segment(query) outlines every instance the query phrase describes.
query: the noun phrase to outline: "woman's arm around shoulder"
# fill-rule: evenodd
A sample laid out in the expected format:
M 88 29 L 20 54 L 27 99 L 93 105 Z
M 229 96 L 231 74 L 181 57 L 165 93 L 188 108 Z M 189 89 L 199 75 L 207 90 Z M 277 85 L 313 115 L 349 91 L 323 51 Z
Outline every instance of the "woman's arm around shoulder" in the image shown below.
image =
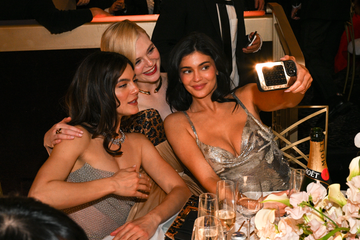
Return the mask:
M 165 221 L 178 212 L 184 205 L 191 194 L 191 193 L 185 183 L 176 171 L 163 159 L 150 141 L 140 134 L 132 134 L 137 138 L 132 140 L 136 140 L 136 144 L 141 148 L 141 165 L 146 172 L 167 194 L 164 200 L 156 207 L 147 214 L 140 218 L 127 223 L 116 230 L 112 235 L 116 235 L 115 239 L 143 238 L 148 239 L 154 234 L 159 224 Z
M 66 124 L 72 120 L 69 116 L 58 123 L 55 124 L 45 133 L 44 138 L 44 146 L 48 152 L 49 156 L 50 155 L 54 146 L 59 143 L 64 139 L 73 139 L 76 137 L 82 137 L 83 131 L 73 126 Z
M 241 88 L 236 91 L 237 96 L 242 99 L 249 99 L 258 110 L 259 111 L 274 111 L 282 109 L 294 107 L 294 106 L 298 105 L 303 98 L 305 93 L 309 88 L 311 86 L 312 78 L 308 70 L 302 65 L 297 63 L 294 57 L 286 56 L 280 59 L 283 61 L 286 60 L 292 60 L 296 63 L 297 71 L 297 76 L 295 81 L 292 86 L 285 90 L 279 90 L 264 92 L 260 92 L 256 84 L 248 84 Z

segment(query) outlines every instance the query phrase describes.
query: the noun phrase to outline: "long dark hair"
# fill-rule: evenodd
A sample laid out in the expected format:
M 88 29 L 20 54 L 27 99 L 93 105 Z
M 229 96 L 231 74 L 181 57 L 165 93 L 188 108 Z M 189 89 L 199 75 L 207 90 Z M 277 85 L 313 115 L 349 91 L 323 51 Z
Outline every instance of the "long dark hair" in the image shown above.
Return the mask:
M 166 99 L 171 109 L 174 109 L 178 111 L 184 111 L 188 110 L 192 102 L 192 96 L 185 88 L 180 78 L 180 72 L 179 67 L 181 62 L 184 57 L 197 51 L 209 56 L 214 60 L 218 74 L 216 78 L 217 86 L 211 97 L 211 101 L 223 102 L 236 101 L 225 97 L 231 92 L 230 85 L 231 80 L 230 80 L 227 60 L 224 54 L 213 40 L 204 33 L 193 32 L 178 42 L 170 54 L 169 60 L 168 79 L 168 86 L 166 94 Z
M 65 101 L 68 109 L 68 113 L 71 118 L 70 125 L 80 125 L 85 128 L 88 132 L 92 134 L 92 138 L 97 138 L 100 134 L 104 136 L 103 146 L 108 153 L 114 156 L 121 154 L 121 146 L 116 150 L 110 149 L 112 143 L 111 139 L 117 137 L 116 128 L 119 124 L 118 115 L 116 109 L 121 105 L 116 97 L 115 92 L 115 87 L 119 78 L 123 73 L 129 64 L 134 70 L 133 63 L 124 56 L 118 53 L 112 52 L 95 52 L 89 56 L 82 62 L 77 71 L 65 97 Z

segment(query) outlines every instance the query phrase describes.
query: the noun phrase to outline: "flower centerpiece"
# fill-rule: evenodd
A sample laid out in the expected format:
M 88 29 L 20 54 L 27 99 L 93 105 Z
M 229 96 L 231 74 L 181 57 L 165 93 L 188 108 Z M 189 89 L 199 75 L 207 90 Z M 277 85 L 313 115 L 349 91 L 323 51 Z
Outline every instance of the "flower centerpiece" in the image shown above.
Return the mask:
M 276 219 L 274 209 L 264 209 L 259 211 L 255 217 L 255 225 L 258 237 L 262 240 L 268 239 L 285 240 L 296 240 L 300 239 L 309 240 L 313 240 L 317 239 L 324 240 L 329 239 L 333 240 L 352 239 L 360 239 L 360 157 L 355 157 L 350 164 L 350 173 L 347 179 L 347 184 L 349 187 L 346 192 L 346 198 L 341 191 L 339 184 L 333 184 L 329 186 L 328 191 L 319 183 L 310 183 L 305 191 L 291 194 L 289 199 L 285 192 L 282 196 L 270 195 L 266 201 L 278 201 L 288 206 L 285 209 L 287 216 Z

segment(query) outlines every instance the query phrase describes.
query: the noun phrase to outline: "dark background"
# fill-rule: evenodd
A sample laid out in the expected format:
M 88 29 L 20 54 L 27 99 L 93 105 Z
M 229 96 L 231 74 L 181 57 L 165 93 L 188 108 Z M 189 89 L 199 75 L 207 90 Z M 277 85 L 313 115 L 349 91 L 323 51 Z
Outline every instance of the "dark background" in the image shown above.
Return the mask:
M 62 119 L 66 116 L 62 103 L 62 100 L 77 68 L 81 61 L 89 54 L 100 49 L 86 49 L 82 50 L 65 50 L 43 51 L 13 52 L 1 52 L 0 55 L 0 95 L 1 113 L 0 124 L 1 128 L 0 137 L 0 181 L 4 194 L 15 193 L 26 195 L 38 170 L 48 156 L 46 149 L 43 146 L 43 137 L 45 132 L 54 124 Z

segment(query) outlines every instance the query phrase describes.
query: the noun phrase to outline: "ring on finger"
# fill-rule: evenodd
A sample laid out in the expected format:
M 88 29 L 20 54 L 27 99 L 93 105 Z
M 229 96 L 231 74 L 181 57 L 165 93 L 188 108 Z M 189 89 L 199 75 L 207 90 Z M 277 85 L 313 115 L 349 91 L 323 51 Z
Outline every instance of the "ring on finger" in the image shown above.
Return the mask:
M 139 173 L 139 178 L 141 178 L 141 173 Z
M 56 134 L 61 134 L 62 132 L 62 128 L 60 128 L 56 130 Z

